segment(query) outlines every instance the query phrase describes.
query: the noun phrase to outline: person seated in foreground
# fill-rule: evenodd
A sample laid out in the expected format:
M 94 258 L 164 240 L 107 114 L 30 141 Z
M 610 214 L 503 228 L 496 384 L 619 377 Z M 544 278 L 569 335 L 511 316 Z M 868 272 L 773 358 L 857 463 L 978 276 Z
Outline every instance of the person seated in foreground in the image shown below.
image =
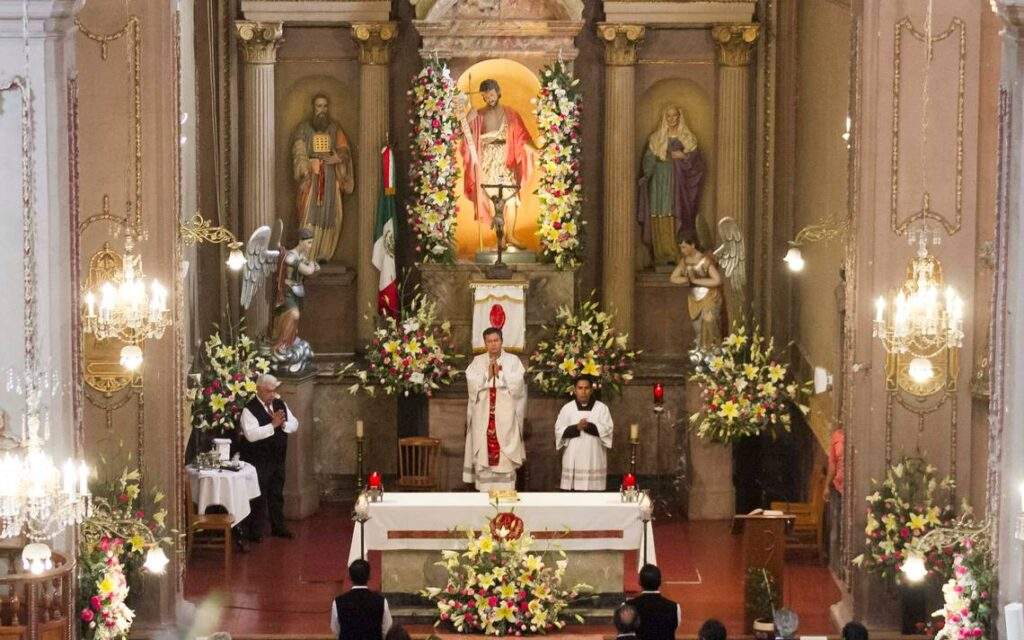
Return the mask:
M 636 631 L 638 626 L 638 613 L 635 607 L 628 603 L 624 603 L 614 610 L 613 620 L 617 633 L 616 640 L 633 640 L 638 638 Z
M 394 623 L 386 634 L 385 636 L 385 640 L 411 640 L 411 637 L 407 630 L 399 623 Z
M 727 640 L 727 634 L 725 626 L 717 619 L 711 618 L 704 622 L 698 632 L 698 640 Z
M 640 640 L 674 640 L 676 630 L 681 620 L 681 609 L 679 604 L 661 595 L 659 591 L 662 579 L 661 573 L 657 566 L 650 564 L 646 564 L 640 569 L 639 580 L 642 590 L 641 594 L 628 601 L 638 612 L 640 618 L 637 636 Z
M 392 627 L 392 619 L 387 600 L 383 595 L 369 590 L 370 566 L 364 559 L 352 561 L 349 567 L 349 575 L 352 582 L 352 589 L 334 599 L 331 617 L 331 629 L 339 640 L 382 640 Z
M 841 636 L 842 640 L 869 640 L 869 636 L 867 628 L 862 624 L 855 621 L 851 621 L 842 627 Z

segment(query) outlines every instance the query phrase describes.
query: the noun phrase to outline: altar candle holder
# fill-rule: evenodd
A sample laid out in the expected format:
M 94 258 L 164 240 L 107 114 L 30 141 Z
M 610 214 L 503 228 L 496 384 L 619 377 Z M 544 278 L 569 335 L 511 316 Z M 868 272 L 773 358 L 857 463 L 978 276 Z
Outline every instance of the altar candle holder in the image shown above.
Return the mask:
M 636 473 L 637 453 L 639 442 L 639 432 L 638 425 L 635 423 L 630 425 L 630 435 L 629 439 L 630 449 L 630 475 L 635 477 Z
M 653 390 L 654 411 L 658 413 L 662 412 L 664 409 L 664 386 L 659 382 L 654 385 Z
M 367 488 L 365 492 L 371 503 L 372 502 L 380 502 L 383 497 L 383 486 L 380 473 L 376 471 L 372 471 L 369 476 Z
M 361 429 L 357 429 L 356 442 L 356 462 L 357 470 L 356 474 L 357 484 L 357 492 L 361 493 L 365 487 L 363 479 L 363 475 L 364 471 L 363 467 L 364 459 L 364 438 Z
M 620 488 L 620 495 L 622 502 L 637 502 L 640 496 L 640 492 L 637 486 L 635 474 L 633 473 L 627 473 L 623 478 Z

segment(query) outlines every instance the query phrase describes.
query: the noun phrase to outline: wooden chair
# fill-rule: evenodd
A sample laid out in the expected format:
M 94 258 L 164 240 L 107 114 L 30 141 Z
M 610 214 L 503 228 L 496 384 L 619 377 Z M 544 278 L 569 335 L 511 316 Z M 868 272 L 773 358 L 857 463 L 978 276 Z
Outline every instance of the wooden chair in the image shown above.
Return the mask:
M 792 531 L 787 538 L 787 549 L 806 550 L 812 550 L 816 552 L 821 563 L 825 562 L 824 518 L 825 503 L 823 496 L 827 474 L 817 469 L 811 473 L 808 502 L 772 502 L 770 508 L 779 511 L 796 516 Z
M 407 437 L 399 440 L 399 476 L 397 485 L 399 490 L 410 491 L 426 491 L 437 490 L 439 486 L 437 474 L 441 441 L 437 438 L 425 437 Z
M 227 513 L 218 513 L 198 514 L 196 505 L 189 500 L 189 507 L 187 511 L 186 546 L 186 559 L 190 558 L 193 548 L 223 550 L 224 556 L 225 574 L 230 575 L 234 546 L 232 527 L 232 516 Z M 211 537 L 195 535 L 201 532 L 220 534 Z

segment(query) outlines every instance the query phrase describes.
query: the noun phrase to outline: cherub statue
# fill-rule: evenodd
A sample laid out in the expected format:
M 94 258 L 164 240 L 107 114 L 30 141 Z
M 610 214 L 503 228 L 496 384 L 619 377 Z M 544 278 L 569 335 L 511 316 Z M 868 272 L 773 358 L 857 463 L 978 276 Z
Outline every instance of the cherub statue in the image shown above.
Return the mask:
M 272 232 L 268 226 L 262 226 L 252 233 L 246 249 L 247 261 L 243 277 L 241 296 L 241 306 L 247 309 L 256 290 L 271 270 L 276 271 L 276 291 L 270 337 L 269 354 L 272 370 L 276 373 L 296 375 L 306 372 L 312 365 L 313 354 L 308 342 L 298 337 L 298 326 L 305 295 L 304 279 L 320 271 L 320 265 L 310 257 L 314 239 L 314 232 L 308 228 L 301 228 L 298 233 L 298 242 L 292 249 L 286 250 L 279 244 L 277 249 L 268 249 Z M 279 220 L 277 234 L 279 238 L 281 225 Z
M 740 290 L 745 284 L 745 250 L 741 233 L 735 219 L 726 216 L 719 221 L 718 228 L 721 245 L 711 253 L 705 253 L 695 237 L 691 236 L 679 243 L 681 257 L 670 277 L 672 283 L 689 285 L 688 310 L 694 328 L 695 346 L 699 349 L 712 348 L 721 342 L 726 321 L 724 314 L 723 274 L 731 283 L 734 290 Z

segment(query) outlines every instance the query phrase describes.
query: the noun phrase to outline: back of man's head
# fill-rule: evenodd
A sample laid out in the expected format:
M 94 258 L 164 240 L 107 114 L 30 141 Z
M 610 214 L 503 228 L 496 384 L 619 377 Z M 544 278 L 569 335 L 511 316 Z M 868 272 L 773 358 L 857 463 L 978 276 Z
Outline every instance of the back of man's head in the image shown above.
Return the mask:
M 370 575 L 370 566 L 368 562 L 361 559 L 359 559 L 352 562 L 349 567 L 349 576 L 354 586 L 366 586 L 368 583 Z
M 652 564 L 644 564 L 639 573 L 639 582 L 643 591 L 655 591 L 659 589 L 662 579 L 660 569 L 656 566 Z
M 698 633 L 698 640 L 727 640 L 726 627 L 718 620 L 713 618 L 705 621 L 702 625 Z
M 869 640 L 869 635 L 865 626 L 858 622 L 854 621 L 846 624 L 841 631 L 841 636 L 843 640 Z
M 618 633 L 624 633 L 635 632 L 638 627 L 638 613 L 635 607 L 625 602 L 615 610 L 613 617 L 615 627 Z

